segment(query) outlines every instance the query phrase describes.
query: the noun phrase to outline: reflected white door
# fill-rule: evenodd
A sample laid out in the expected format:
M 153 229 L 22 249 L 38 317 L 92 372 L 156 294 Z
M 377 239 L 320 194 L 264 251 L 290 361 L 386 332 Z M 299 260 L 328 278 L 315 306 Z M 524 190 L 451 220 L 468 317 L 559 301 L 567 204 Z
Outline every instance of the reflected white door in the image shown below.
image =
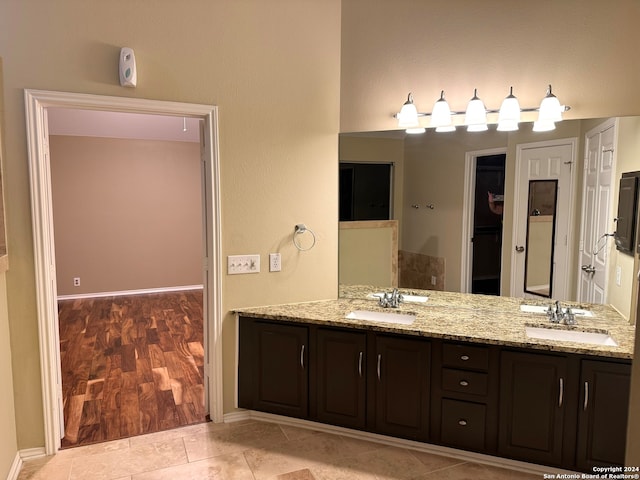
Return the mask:
M 606 286 L 608 251 L 611 244 L 609 237 L 605 236 L 612 229 L 610 225 L 612 202 L 612 184 L 614 168 L 615 121 L 609 121 L 587 133 L 585 137 L 585 150 L 582 213 L 578 279 L 578 300 L 582 302 L 597 303 L 604 303 L 606 296 Z
M 514 224 L 511 287 L 511 295 L 517 297 L 541 298 L 524 290 L 528 216 L 529 180 L 558 180 L 556 207 L 555 232 L 553 247 L 551 292 L 554 299 L 561 300 L 568 300 L 568 284 L 570 231 L 569 227 L 573 218 L 572 211 L 573 168 L 576 152 L 577 139 L 565 139 L 556 141 L 517 145 Z

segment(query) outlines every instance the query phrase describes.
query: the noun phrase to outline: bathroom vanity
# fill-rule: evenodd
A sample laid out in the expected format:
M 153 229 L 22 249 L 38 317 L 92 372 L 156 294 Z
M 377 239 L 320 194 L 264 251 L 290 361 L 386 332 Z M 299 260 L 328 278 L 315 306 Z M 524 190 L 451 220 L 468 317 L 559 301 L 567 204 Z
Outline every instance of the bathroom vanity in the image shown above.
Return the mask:
M 609 306 L 589 305 L 590 317 L 578 316 L 576 326 L 550 325 L 545 315 L 521 310 L 522 299 L 426 291 L 414 292 L 416 299 L 426 295 L 427 301 L 403 302 L 398 309 L 382 309 L 371 295 L 379 290 L 369 287 L 347 287 L 336 300 L 242 309 L 237 310 L 239 335 L 238 390 L 239 407 L 552 466 L 591 472 L 593 466 L 622 465 L 624 458 L 631 364 L 635 329 Z M 527 326 L 606 335 L 613 344 L 585 343 L 581 337 L 567 341 L 528 337 Z M 375 312 L 368 320 L 348 318 L 352 312 Z M 413 317 L 411 323 L 394 319 L 396 313 Z

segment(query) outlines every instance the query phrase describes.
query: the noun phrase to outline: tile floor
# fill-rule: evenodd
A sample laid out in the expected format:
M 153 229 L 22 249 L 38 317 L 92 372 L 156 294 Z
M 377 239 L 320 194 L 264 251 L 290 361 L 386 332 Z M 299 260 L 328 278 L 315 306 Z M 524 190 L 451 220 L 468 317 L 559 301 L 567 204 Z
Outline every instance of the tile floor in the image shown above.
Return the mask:
M 36 479 L 49 480 L 181 480 L 185 479 L 254 480 L 389 480 L 393 479 L 432 480 L 507 480 L 511 479 L 540 480 L 542 476 L 466 462 L 462 460 L 399 448 L 327 433 L 253 420 L 221 424 L 206 423 L 184 427 L 178 429 L 60 451 L 58 455 L 25 461 L 18 480 Z

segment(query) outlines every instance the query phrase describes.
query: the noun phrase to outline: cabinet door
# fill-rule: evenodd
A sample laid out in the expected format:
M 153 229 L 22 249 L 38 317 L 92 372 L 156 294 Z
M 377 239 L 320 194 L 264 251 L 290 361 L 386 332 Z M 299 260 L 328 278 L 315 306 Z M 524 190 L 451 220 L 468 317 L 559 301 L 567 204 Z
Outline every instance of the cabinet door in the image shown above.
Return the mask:
M 498 449 L 500 453 L 506 456 L 543 464 L 554 465 L 560 464 L 562 460 L 562 447 L 564 427 L 564 397 L 567 375 L 567 361 L 565 357 L 559 356 L 518 352 L 503 352 L 501 361 L 499 431 Z
M 259 321 L 253 321 L 247 324 L 241 324 L 240 335 L 241 360 L 240 367 L 240 385 L 242 390 L 249 390 L 250 394 L 241 394 L 240 398 L 242 407 L 288 416 L 306 418 L 308 413 L 308 327 Z
M 430 352 L 430 343 L 425 340 L 417 340 L 387 336 L 376 336 L 376 355 L 373 367 L 375 371 L 375 431 L 380 433 L 418 440 L 428 439 L 429 419 Z
M 366 426 L 366 334 L 362 332 L 354 332 L 332 329 L 318 328 L 317 333 L 317 370 L 317 419 L 322 422 L 348 427 L 362 429 Z
M 630 385 L 630 365 L 598 361 L 584 360 L 582 364 L 581 385 L 581 399 L 578 428 L 577 465 L 580 470 L 592 472 L 593 466 L 624 465 Z

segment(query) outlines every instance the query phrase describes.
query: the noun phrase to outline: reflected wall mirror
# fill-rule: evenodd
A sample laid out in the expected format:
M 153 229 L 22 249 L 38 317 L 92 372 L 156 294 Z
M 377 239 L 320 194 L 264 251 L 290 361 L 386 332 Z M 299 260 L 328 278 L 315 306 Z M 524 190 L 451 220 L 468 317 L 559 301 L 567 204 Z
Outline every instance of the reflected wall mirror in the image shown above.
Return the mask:
M 553 281 L 554 265 L 553 258 L 555 238 L 555 224 L 557 201 L 557 194 L 558 180 L 529 180 L 527 230 L 526 241 L 524 291 L 537 296 L 551 298 L 553 293 Z

